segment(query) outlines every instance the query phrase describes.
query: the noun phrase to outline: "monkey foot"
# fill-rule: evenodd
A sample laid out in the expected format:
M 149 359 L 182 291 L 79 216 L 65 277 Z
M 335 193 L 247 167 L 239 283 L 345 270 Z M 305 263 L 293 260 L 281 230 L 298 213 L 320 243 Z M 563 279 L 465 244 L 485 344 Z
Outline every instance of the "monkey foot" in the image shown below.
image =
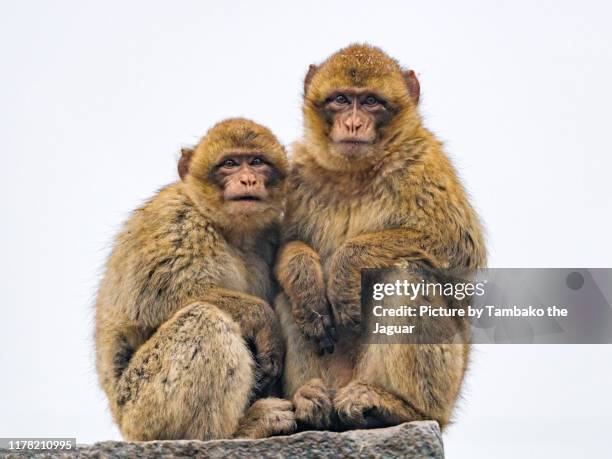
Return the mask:
M 368 416 L 374 409 L 379 407 L 381 402 L 380 396 L 377 392 L 367 385 L 362 383 L 352 382 L 338 391 L 333 401 L 333 405 L 341 422 L 347 426 L 352 428 L 369 426 Z
M 295 415 L 297 421 L 307 427 L 311 427 L 321 429 L 325 429 L 331 427 L 331 417 L 333 408 L 331 395 L 329 390 L 320 379 L 313 379 L 305 384 L 294 394 L 293 401 L 295 408 Z
M 264 438 L 277 435 L 287 435 L 293 433 L 297 430 L 296 419 L 293 405 L 290 401 L 282 399 L 270 397 L 257 400 L 248 410 L 243 419 L 235 437 L 240 438 Z

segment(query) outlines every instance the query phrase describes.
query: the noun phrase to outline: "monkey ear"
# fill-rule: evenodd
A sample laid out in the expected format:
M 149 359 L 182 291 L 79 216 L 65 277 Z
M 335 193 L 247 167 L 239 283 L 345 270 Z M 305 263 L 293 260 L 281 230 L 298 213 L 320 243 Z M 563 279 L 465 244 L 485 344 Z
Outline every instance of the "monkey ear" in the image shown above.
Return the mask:
M 185 147 L 181 148 L 181 156 L 178 162 L 178 172 L 181 180 L 185 180 L 186 177 L 189 171 L 189 166 L 194 153 L 194 149 Z
M 304 95 L 306 94 L 311 81 L 314 76 L 318 70 L 318 68 L 315 64 L 311 64 L 310 66 L 309 64 L 309 68 L 304 80 Z
M 415 73 L 413 70 L 403 71 L 403 76 L 408 88 L 411 97 L 415 105 L 418 105 L 420 97 L 420 85 Z

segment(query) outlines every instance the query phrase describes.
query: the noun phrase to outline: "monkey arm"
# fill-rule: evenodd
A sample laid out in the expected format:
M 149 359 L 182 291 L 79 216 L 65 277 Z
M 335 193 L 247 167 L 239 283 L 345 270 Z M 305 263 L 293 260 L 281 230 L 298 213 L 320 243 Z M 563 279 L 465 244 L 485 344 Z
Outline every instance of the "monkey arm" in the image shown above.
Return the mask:
M 245 293 L 214 286 L 207 290 L 205 294 L 201 299 L 214 305 L 230 315 L 234 321 L 240 325 L 243 335 L 247 338 L 253 338 L 260 329 L 265 326 L 276 321 L 274 312 L 271 306 L 264 300 L 258 297 Z
M 369 268 L 388 268 L 397 267 L 399 263 L 421 263 L 432 269 L 441 267 L 441 263 L 433 256 L 419 247 L 429 244 L 418 230 L 404 228 L 398 228 L 363 234 L 346 240 L 333 255 L 330 264 L 330 275 L 327 281 L 327 298 L 329 299 L 336 324 L 351 328 L 355 328 L 359 326 L 361 320 L 360 295 L 361 287 L 360 274 L 362 269 Z
M 337 338 L 335 329 L 332 323 L 330 312 L 325 292 L 325 284 L 320 259 L 315 250 L 302 241 L 292 241 L 282 247 L 279 256 L 275 271 L 276 276 L 281 286 L 288 297 L 292 306 L 292 313 L 297 326 L 306 337 L 313 342 L 317 351 L 320 355 L 327 351 L 331 353 L 333 349 L 333 341 Z
M 271 388 L 280 376 L 282 368 L 282 361 L 284 354 L 284 343 L 278 320 L 272 307 L 265 301 L 257 297 L 244 293 L 216 287 L 212 287 L 202 300 L 214 305 L 231 316 L 234 321 L 240 326 L 243 337 L 255 345 L 256 351 L 258 390 L 261 394 Z

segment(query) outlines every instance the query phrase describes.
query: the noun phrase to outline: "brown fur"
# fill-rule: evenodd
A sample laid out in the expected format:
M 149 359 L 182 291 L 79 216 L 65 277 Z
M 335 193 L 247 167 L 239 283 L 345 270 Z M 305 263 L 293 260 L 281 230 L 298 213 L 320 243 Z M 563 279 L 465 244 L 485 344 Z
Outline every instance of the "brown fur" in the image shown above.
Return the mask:
M 444 427 L 449 421 L 467 365 L 469 345 L 444 345 L 360 344 L 358 333 L 360 322 L 360 272 L 361 268 L 412 267 L 424 266 L 438 271 L 468 274 L 485 264 L 486 253 L 478 218 L 469 204 L 462 186 L 439 141 L 423 127 L 417 109 L 419 85 L 414 73 L 403 71 L 397 62 L 376 48 L 364 45 L 352 45 L 333 55 L 319 67 L 310 68 L 305 84 L 304 111 L 305 137 L 293 149 L 284 232 L 285 245 L 278 260 L 276 273 L 285 294 L 279 296 L 276 303 L 287 345 L 283 382 L 285 395 L 294 399 L 298 421 L 325 429 L 336 415 L 343 427 L 367 427 L 420 419 L 436 419 Z M 345 88 L 369 89 L 389 102 L 394 117 L 380 131 L 376 144 L 357 159 L 350 159 L 330 140 L 329 126 L 321 112 L 322 101 L 336 90 Z M 316 350 L 330 351 L 336 332 L 339 336 L 333 353 L 317 356 Z M 325 400 L 334 395 L 331 407 Z
M 195 149 L 184 152 L 178 168 L 183 180 L 165 187 L 131 216 L 116 240 L 101 283 L 96 304 L 96 345 L 97 369 L 101 385 L 108 398 L 112 414 L 125 438 L 131 440 L 176 439 L 191 438 L 204 440 L 237 436 L 259 437 L 291 431 L 295 423 L 290 403 L 274 398 L 260 400 L 248 408 L 255 394 L 267 393 L 280 374 L 284 348 L 274 312 L 268 303 L 275 293 L 270 271 L 278 242 L 278 225 L 284 198 L 284 184 L 282 180 L 270 186 L 268 206 L 257 214 L 244 218 L 228 215 L 221 191 L 209 178 L 214 164 L 224 153 L 253 150 L 265 154 L 283 176 L 287 167 L 284 150 L 270 131 L 248 120 L 232 119 L 218 124 L 210 130 Z M 257 351 L 254 359 L 247 344 L 252 343 Z

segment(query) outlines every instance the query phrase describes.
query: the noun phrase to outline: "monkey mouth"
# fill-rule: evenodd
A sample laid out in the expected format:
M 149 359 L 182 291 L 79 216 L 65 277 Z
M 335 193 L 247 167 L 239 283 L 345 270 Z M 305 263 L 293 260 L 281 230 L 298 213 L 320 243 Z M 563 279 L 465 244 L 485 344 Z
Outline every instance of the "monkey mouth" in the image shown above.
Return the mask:
M 356 139 L 343 139 L 336 142 L 337 143 L 342 145 L 353 146 L 362 146 L 369 145 L 373 144 L 373 141 L 368 140 Z
M 249 201 L 256 202 L 261 202 L 263 199 L 261 197 L 253 195 L 243 195 L 239 196 L 231 197 L 231 201 L 235 201 L 239 202 L 241 201 L 245 202 Z

